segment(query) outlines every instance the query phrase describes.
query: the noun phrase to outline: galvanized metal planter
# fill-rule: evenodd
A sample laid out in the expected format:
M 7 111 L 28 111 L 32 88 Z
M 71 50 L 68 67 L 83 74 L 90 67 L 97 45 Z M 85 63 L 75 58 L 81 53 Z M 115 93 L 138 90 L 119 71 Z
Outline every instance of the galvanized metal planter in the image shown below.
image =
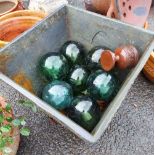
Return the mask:
M 69 6 L 64 6 L 58 10 L 54 13 L 50 15 L 36 26 L 19 37 L 0 51 L 0 70 L 4 73 L 0 73 L 0 79 L 4 81 L 13 87 L 35 103 L 41 108 L 54 118 L 59 122 L 68 128 L 80 137 L 90 142 L 96 142 L 100 137 L 110 122 L 114 115 L 117 111 L 131 86 L 146 62 L 153 48 L 153 44 L 154 38 L 153 33 L 121 22 L 98 15 L 94 13 L 89 12 Z M 100 121 L 91 134 L 68 118 L 50 106 L 39 98 L 39 94 L 41 93 L 44 83 L 39 74 L 37 70 L 37 65 L 38 61 L 42 55 L 48 52 L 52 52 L 58 51 L 61 45 L 68 40 L 75 40 L 80 42 L 84 44 L 88 50 L 97 45 L 103 45 L 113 49 L 123 44 L 132 44 L 136 46 L 139 51 L 141 55 L 139 62 L 135 68 L 128 74 L 120 90 L 114 100 L 110 104 L 106 111 L 104 112 Z M 28 79 L 32 85 L 33 92 L 37 95 L 31 93 L 17 84 L 12 80 L 10 80 L 20 73 L 24 74 L 27 79 Z

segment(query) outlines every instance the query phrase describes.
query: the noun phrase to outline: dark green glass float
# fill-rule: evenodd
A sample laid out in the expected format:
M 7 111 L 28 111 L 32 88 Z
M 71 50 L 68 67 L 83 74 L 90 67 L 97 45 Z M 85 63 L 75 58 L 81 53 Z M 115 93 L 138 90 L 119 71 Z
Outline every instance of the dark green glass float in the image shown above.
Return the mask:
M 72 85 L 73 89 L 75 92 L 79 92 L 84 90 L 86 89 L 86 85 L 87 79 L 89 75 L 89 74 L 87 70 L 84 66 L 80 66 L 78 65 L 72 68 L 68 79 L 69 79 L 69 83 Z
M 69 67 L 68 62 L 64 56 L 62 54 L 58 53 L 49 53 L 45 55 L 41 58 L 41 59 L 39 63 L 39 67 L 41 72 L 46 78 L 50 80 L 65 79 L 65 76 L 66 78 L 68 71 L 69 73 Z
M 43 91 L 42 95 L 42 99 L 55 108 L 59 110 L 62 110 L 70 106 L 71 106 L 71 102 L 73 98 L 73 94 L 71 86 L 67 83 L 62 81 L 56 81 L 58 80 L 54 81 L 46 86 Z
M 101 55 L 103 51 L 104 53 L 105 48 L 106 50 L 107 48 L 99 46 L 95 47 L 94 47 L 88 54 L 86 58 L 86 63 L 89 69 L 92 69 L 101 68 L 100 61 Z
M 67 42 L 62 46 L 61 51 L 63 54 L 68 60 L 70 64 L 82 64 L 84 63 L 83 59 L 84 61 L 84 52 L 85 52 L 84 48 L 80 43 L 73 41 L 69 41 Z
M 96 71 L 97 72 L 91 74 L 88 79 L 87 86 L 88 84 L 88 89 L 87 89 L 89 94 L 97 100 L 102 100 L 106 102 L 108 102 L 112 100 L 114 96 L 114 94 L 115 94 L 118 87 L 117 85 L 117 81 L 115 77 L 111 74 L 103 71 L 101 70 L 100 70 Z
M 100 111 L 99 107 L 95 101 L 90 98 L 86 96 L 78 96 L 80 97 L 76 97 L 72 102 L 72 106 L 68 109 L 67 110 L 68 117 L 70 118 L 78 124 L 87 130 L 91 132 L 97 124 L 100 119 Z

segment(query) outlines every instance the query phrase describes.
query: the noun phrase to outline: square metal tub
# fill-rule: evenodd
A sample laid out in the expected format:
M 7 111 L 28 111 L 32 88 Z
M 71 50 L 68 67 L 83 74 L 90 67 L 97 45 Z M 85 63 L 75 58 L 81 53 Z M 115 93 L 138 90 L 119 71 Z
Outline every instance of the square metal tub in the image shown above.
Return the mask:
M 0 79 L 4 81 L 13 87 L 29 99 L 31 100 L 42 109 L 46 111 L 49 115 L 68 128 L 77 135 L 83 139 L 92 142 L 96 142 L 101 136 L 120 106 L 128 91 L 141 70 L 146 62 L 153 48 L 153 44 L 154 38 L 153 33 L 121 22 L 116 20 L 107 18 L 103 16 L 83 10 L 67 5 L 59 9 L 54 13 L 50 15 L 31 29 L 24 33 L 9 44 L 4 48 L 0 50 L 0 71 L 3 73 L 0 73 Z M 38 61 L 43 54 L 50 52 L 54 52 L 59 51 L 59 49 L 64 42 L 69 40 L 75 40 L 80 42 L 85 45 L 86 49 L 89 50 L 93 47 L 99 45 L 103 45 L 112 49 L 113 50 L 117 47 L 123 44 L 131 44 L 135 45 L 139 52 L 141 56 L 139 62 L 134 69 L 129 72 L 122 86 L 117 95 L 111 103 L 103 114 L 101 119 L 95 128 L 91 133 L 88 132 L 77 124 L 50 106 L 39 98 L 39 94 L 40 94 L 44 85 L 45 85 L 37 71 L 37 67 Z M 33 88 L 36 95 L 28 91 L 20 86 L 12 80 L 14 76 L 20 72 L 24 73 L 32 82 Z

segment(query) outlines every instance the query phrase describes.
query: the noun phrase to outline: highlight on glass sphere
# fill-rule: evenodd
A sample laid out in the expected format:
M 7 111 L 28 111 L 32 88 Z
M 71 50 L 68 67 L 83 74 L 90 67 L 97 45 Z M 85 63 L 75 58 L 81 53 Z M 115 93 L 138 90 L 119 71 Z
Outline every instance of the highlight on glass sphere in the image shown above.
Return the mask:
M 96 125 L 99 121 L 100 117 L 101 116 L 99 107 L 96 102 L 97 101 L 95 101 L 89 97 L 87 96 L 79 96 L 75 98 L 74 98 L 72 102 L 72 106 L 71 107 L 67 109 L 67 114 L 69 118 L 70 118 L 77 123 L 87 130 L 90 131 L 92 131 Z
M 92 48 L 89 52 L 86 58 L 86 62 L 87 66 L 90 70 L 94 69 L 101 68 L 100 60 L 101 56 L 105 49 L 106 51 L 108 48 L 100 46 L 95 46 L 97 47 Z
M 70 73 L 68 77 L 69 82 L 72 86 L 74 91 L 77 92 L 78 92 L 82 91 L 86 89 L 86 85 L 87 79 L 89 75 L 88 71 L 87 71 L 86 67 L 77 65 L 76 66 L 72 68 Z
M 63 81 L 59 81 L 57 80 L 55 81 L 54 81 L 46 86 L 43 90 L 42 97 L 43 100 L 53 107 L 59 110 L 62 110 L 69 107 L 70 105 L 71 107 L 71 102 L 73 98 L 73 92 L 71 86 L 67 83 Z
M 48 53 L 43 56 L 42 57 L 40 60 L 39 65 L 40 71 L 44 77 L 45 76 L 47 79 L 51 80 L 64 79 L 67 75 L 67 74 L 69 71 L 69 67 L 67 59 L 61 54 L 59 53 L 54 52 L 52 53 Z
M 112 74 L 105 72 L 102 70 L 97 70 L 96 72 L 91 74 L 88 79 L 87 84 L 88 88 L 87 89 L 89 93 L 93 97 L 97 100 L 101 100 L 107 102 L 111 101 L 113 98 L 115 92 L 117 88 L 117 82 L 115 78 Z
M 84 62 L 85 51 L 83 45 L 78 42 L 74 41 L 69 41 L 67 42 L 62 46 L 60 52 L 61 50 L 61 52 L 68 60 L 70 64 L 83 64 Z

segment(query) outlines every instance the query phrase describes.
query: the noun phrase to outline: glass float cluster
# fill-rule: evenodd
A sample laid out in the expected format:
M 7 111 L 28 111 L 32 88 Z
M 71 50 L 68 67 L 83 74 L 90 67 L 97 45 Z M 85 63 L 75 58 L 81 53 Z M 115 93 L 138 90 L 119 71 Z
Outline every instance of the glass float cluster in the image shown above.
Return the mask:
M 77 42 L 73 41 L 68 41 L 61 47 L 59 52 L 54 52 L 46 54 L 40 59 L 39 64 L 39 69 L 42 77 L 46 77 L 49 82 L 50 83 L 44 87 L 42 94 L 42 99 L 50 105 L 58 110 L 63 110 L 67 116 L 87 130 L 91 132 L 100 120 L 101 114 L 101 109 L 106 106 L 101 107 L 101 103 L 103 104 L 108 103 L 113 100 L 119 89 L 120 85 L 119 81 L 110 69 L 114 68 L 114 64 L 117 60 L 111 50 L 107 48 L 100 46 L 94 47 L 87 55 L 84 46 Z M 135 66 L 137 62 L 138 58 L 138 53 L 135 47 L 131 46 L 123 46 L 123 48 L 116 48 L 115 55 L 119 49 L 121 57 L 120 62 L 121 59 L 126 60 L 130 59 L 132 61 L 122 61 L 127 64 L 123 66 L 125 70 L 128 67 Z M 123 52 L 127 53 L 123 58 Z M 107 66 L 109 67 L 107 71 Z M 112 59 L 114 56 L 114 60 Z

